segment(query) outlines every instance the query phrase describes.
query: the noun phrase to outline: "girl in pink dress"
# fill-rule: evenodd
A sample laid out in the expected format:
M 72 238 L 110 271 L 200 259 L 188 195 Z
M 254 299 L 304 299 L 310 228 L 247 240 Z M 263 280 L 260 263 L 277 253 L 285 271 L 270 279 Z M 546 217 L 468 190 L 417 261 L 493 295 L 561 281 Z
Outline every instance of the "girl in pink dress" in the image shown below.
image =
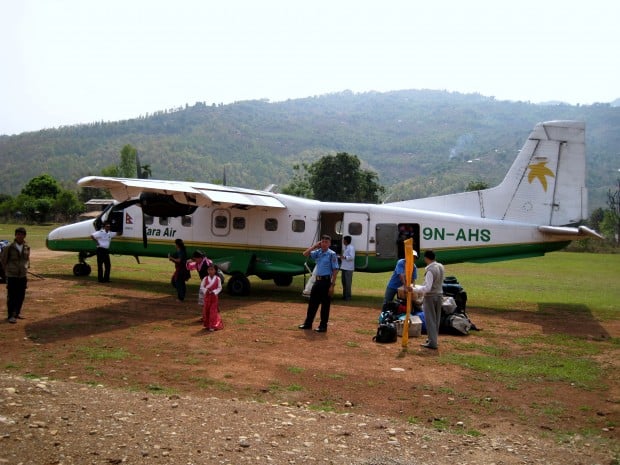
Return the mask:
M 203 316 L 203 324 L 205 329 L 212 331 L 223 329 L 223 325 L 219 310 L 219 294 L 222 289 L 221 280 L 217 275 L 215 265 L 211 264 L 207 268 L 208 274 L 202 281 L 200 287 L 204 295 Z

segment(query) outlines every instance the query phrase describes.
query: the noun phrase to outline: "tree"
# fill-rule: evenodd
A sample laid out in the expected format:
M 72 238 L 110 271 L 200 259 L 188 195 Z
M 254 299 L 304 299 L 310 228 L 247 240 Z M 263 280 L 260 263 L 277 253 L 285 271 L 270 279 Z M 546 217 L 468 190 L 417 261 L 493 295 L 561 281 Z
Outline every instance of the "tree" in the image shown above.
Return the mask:
M 140 167 L 140 177 L 143 179 L 147 179 L 151 177 L 152 177 L 152 171 L 149 163 L 144 165 L 139 165 Z
M 342 152 L 335 155 L 327 155 L 310 165 L 303 165 L 304 170 L 308 173 L 308 177 L 301 174 L 293 181 L 297 184 L 291 188 L 290 184 L 285 188 L 290 192 L 296 190 L 306 191 L 310 188 L 315 199 L 323 201 L 329 201 L 363 203 L 377 203 L 384 189 L 378 182 L 378 175 L 372 171 L 360 169 L 360 161 L 357 156 Z
M 489 187 L 488 183 L 487 183 L 483 181 L 470 181 L 466 187 L 466 191 L 475 191 L 487 189 Z
M 130 144 L 126 144 L 122 149 L 120 153 L 121 159 L 120 163 L 118 167 L 120 176 L 128 178 L 136 176 L 136 163 L 137 149 Z
M 54 200 L 61 190 L 59 183 L 53 177 L 48 174 L 42 174 L 30 180 L 22 190 L 21 193 L 36 199 L 43 198 L 50 198 Z
M 78 215 L 86 210 L 85 205 L 78 200 L 78 196 L 73 191 L 63 190 L 58 195 L 52 204 L 52 212 L 55 216 L 57 220 L 67 221 L 74 218 Z
M 102 173 L 101 171 L 102 176 L 111 177 L 120 177 L 122 176 L 120 172 L 119 168 L 117 165 L 113 165 L 102 169 Z
M 588 219 L 587 223 L 589 227 L 597 231 L 600 230 L 600 225 L 604 218 L 605 213 L 605 209 L 599 207 L 593 210 Z
M 51 219 L 72 220 L 85 209 L 84 205 L 80 202 L 74 192 L 62 189 L 56 179 L 48 174 L 43 174 L 31 179 L 24 187 L 19 195 L 14 199 L 9 199 L 1 203 L 0 214 L 5 217 L 21 215 L 28 221 L 37 222 L 45 222 Z
M 616 247 L 620 241 L 620 179 L 618 179 L 616 189 L 615 191 L 609 190 L 607 194 L 607 204 L 609 208 L 605 213 L 602 221 L 601 222 L 601 229 L 615 239 L 614 240 Z
M 304 163 L 302 165 L 296 164 L 292 167 L 294 172 L 292 181 L 281 190 L 284 194 L 307 198 L 313 198 L 313 191 L 309 180 L 308 165 Z

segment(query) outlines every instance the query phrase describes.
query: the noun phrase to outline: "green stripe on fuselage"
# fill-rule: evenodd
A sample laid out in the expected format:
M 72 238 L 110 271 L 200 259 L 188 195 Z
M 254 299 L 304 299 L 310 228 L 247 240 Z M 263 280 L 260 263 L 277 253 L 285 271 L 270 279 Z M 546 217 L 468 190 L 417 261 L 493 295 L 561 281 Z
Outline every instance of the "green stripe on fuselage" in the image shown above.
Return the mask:
M 264 275 L 275 274 L 302 274 L 306 271 L 304 265 L 308 259 L 301 254 L 303 250 L 291 247 L 259 246 L 240 244 L 186 242 L 189 255 L 196 249 L 202 249 L 215 263 L 248 263 L 248 253 L 254 257 L 249 269 L 239 269 L 229 268 L 227 272 Z M 490 246 L 435 249 L 439 261 L 444 264 L 467 262 L 491 262 L 538 256 L 564 248 L 570 241 L 558 242 L 523 244 L 511 244 Z M 145 249 L 141 240 L 117 237 L 112 241 L 110 253 L 120 255 L 159 257 L 165 257 L 175 249 L 172 241 L 149 240 Z M 374 253 L 357 252 L 356 265 L 358 271 L 373 272 L 385 272 L 394 270 L 396 260 L 377 257 Z M 50 250 L 78 252 L 82 251 L 95 253 L 94 242 L 90 238 L 49 240 L 46 245 Z M 424 259 L 420 256 L 415 264 L 420 267 L 424 266 Z

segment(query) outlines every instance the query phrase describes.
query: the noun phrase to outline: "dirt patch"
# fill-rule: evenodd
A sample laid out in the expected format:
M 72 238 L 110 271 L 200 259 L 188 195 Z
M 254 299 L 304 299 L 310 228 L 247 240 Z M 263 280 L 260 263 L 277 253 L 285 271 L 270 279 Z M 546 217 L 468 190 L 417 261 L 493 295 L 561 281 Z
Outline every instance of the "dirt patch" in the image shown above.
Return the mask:
M 199 318 L 200 311 L 195 301 L 178 303 L 172 295 L 141 291 L 130 281 L 101 285 L 94 278 L 47 277 L 31 279 L 24 314 L 27 318 L 14 325 L 0 324 L 0 350 L 3 370 L 13 375 L 29 375 L 76 383 L 162 394 L 247 400 L 306 409 L 386 417 L 405 424 L 474 437 L 533 438 L 570 444 L 577 463 L 609 463 L 618 453 L 619 392 L 617 350 L 609 340 L 619 334 L 618 322 L 597 322 L 586 310 L 576 309 L 568 319 L 551 306 L 534 313 L 513 312 L 500 314 L 489 309 L 469 309 L 472 320 L 483 330 L 464 337 L 441 335 L 439 351 L 429 351 L 418 346 L 424 340 L 413 337 L 405 350 L 399 343 L 383 345 L 372 343 L 378 312 L 335 299 L 328 333 L 321 334 L 296 328 L 303 320 L 307 303 L 300 298 L 297 303 L 224 296 L 220 303 L 225 330 L 212 333 L 203 331 Z M 453 360 L 474 344 L 482 355 L 485 346 L 496 347 L 500 339 L 503 352 L 513 355 L 524 348 L 515 339 L 547 335 L 571 335 L 606 347 L 596 359 L 604 369 L 600 386 L 586 388 L 564 380 L 533 378 L 517 380 L 469 368 Z M 566 451 L 560 447 L 555 461 L 553 448 L 540 453 L 550 463 L 566 463 Z

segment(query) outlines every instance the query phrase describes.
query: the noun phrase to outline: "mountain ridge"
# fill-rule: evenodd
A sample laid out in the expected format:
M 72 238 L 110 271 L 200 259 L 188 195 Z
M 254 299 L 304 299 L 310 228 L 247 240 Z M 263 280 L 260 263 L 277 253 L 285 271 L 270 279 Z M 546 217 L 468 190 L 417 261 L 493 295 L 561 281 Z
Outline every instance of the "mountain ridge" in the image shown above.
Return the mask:
M 312 163 L 324 155 L 345 152 L 359 156 L 364 168 L 376 170 L 390 201 L 463 191 L 470 181 L 483 181 L 492 186 L 500 182 L 534 125 L 540 121 L 570 119 L 586 121 L 590 209 L 604 207 L 607 189 L 613 188 L 620 166 L 617 155 L 620 144 L 620 108 L 607 104 L 576 106 L 564 104 L 544 105 L 521 102 L 500 101 L 477 94 L 424 90 L 355 93 L 348 91 L 273 103 L 265 100 L 252 100 L 218 105 L 201 102 L 127 120 L 77 125 L 0 137 L 0 154 L 4 167 L 0 172 L 1 193 L 16 195 L 31 177 L 44 173 L 52 175 L 66 188 L 74 189 L 77 178 L 98 173 L 104 168 L 118 163 L 120 150 L 126 143 L 136 147 L 142 164 L 150 165 L 154 178 L 221 182 L 225 168 L 228 184 L 251 188 L 261 188 L 272 183 L 282 186 L 291 181 L 294 164 Z

